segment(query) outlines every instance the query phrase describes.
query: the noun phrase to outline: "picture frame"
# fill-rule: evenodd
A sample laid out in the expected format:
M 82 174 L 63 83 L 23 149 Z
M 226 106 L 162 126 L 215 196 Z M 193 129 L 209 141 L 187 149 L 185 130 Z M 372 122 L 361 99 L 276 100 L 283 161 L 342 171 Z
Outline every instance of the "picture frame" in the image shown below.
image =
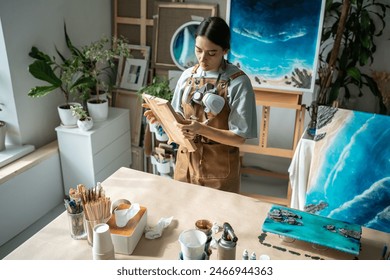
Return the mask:
M 160 2 L 155 5 L 155 14 L 157 15 L 154 19 L 154 35 L 152 59 L 152 64 L 154 68 L 157 68 L 169 70 L 178 70 L 178 68 L 172 59 L 170 50 L 171 46 L 171 40 L 175 32 L 185 23 L 196 20 L 200 21 L 210 16 L 216 16 L 218 11 L 217 9 L 218 5 L 216 4 L 188 3 L 168 2 Z
M 143 45 L 139 45 L 127 44 L 127 46 L 129 50 L 130 58 L 135 59 L 142 59 L 147 60 L 147 63 L 145 72 L 144 83 L 146 83 L 148 76 L 148 72 L 150 57 L 151 50 L 150 46 Z M 122 56 L 123 57 L 117 57 L 116 62 L 117 73 L 116 74 L 116 80 L 115 84 L 117 88 L 120 88 L 121 86 L 122 77 L 124 72 L 126 58 Z
M 264 3 L 267 1 L 237 0 L 228 0 L 226 18 L 231 30 L 231 48 L 227 57 L 230 62 L 240 67 L 249 77 L 255 89 L 272 89 L 286 91 L 314 92 L 323 19 L 326 0 L 305 0 L 301 1 L 281 0 L 276 0 L 271 3 Z
M 144 59 L 140 59 L 128 58 L 125 61 L 125 65 L 123 69 L 123 74 L 121 78 L 120 87 L 120 88 L 137 91 L 138 90 L 145 85 L 145 77 L 147 70 L 147 65 L 148 61 Z
M 131 58 L 138 59 L 144 59 L 149 61 L 150 59 L 150 46 L 143 45 L 139 45 L 127 44 Z

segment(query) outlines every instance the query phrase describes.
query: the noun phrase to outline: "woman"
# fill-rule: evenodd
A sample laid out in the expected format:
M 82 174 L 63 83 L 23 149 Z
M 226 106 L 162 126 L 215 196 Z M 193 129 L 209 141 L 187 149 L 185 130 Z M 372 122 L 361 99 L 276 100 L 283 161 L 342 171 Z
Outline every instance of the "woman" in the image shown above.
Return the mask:
M 230 48 L 230 28 L 223 19 L 218 17 L 210 17 L 201 22 L 196 32 L 195 53 L 199 64 L 185 70 L 179 79 L 175 90 L 172 105 L 176 112 L 186 120 L 191 120 L 190 124 L 177 124 L 183 136 L 188 139 L 193 139 L 197 148 L 195 152 L 188 152 L 184 147 L 179 147 L 173 179 L 237 193 L 240 191 L 240 156 L 238 147 L 244 143 L 247 138 L 257 138 L 257 118 L 254 94 L 249 78 L 237 67 L 227 62 L 224 58 Z M 148 110 L 144 114 L 149 121 L 154 122 L 155 118 L 152 111 Z

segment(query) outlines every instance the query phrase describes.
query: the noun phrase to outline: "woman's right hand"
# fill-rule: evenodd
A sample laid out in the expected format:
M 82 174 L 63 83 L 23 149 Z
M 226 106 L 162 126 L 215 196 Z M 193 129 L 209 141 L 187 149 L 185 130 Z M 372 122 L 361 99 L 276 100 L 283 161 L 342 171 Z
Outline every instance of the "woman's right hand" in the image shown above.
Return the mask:
M 157 119 L 154 114 L 152 110 L 150 110 L 150 108 L 148 104 L 144 103 L 142 105 L 143 108 L 146 108 L 149 109 L 144 112 L 144 115 L 149 122 L 149 123 L 153 124 L 153 123 L 157 122 Z

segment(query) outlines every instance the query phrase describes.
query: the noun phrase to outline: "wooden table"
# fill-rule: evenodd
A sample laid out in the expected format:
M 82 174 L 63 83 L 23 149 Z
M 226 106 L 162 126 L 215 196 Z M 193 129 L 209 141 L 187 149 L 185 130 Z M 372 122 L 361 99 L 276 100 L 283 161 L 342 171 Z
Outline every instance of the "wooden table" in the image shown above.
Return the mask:
M 290 244 L 277 235 L 261 232 L 262 225 L 272 205 L 253 198 L 180 182 L 167 178 L 126 168 L 120 168 L 101 184 L 112 201 L 123 198 L 135 203 L 139 203 L 147 208 L 147 225 L 155 225 L 160 218 L 173 216 L 173 221 L 164 231 L 162 237 L 152 240 L 142 237 L 132 255 L 116 254 L 116 259 L 160 259 L 175 260 L 179 258 L 180 245 L 178 241 L 179 234 L 184 230 L 194 228 L 195 221 L 199 219 L 207 219 L 220 225 L 227 221 L 231 224 L 238 238 L 236 254 L 236 259 L 240 259 L 245 248 L 250 253 L 255 252 L 257 256 L 264 254 L 269 255 L 273 259 L 285 260 L 296 259 L 308 260 L 313 259 L 355 259 L 353 255 L 332 249 L 320 250 L 314 248 L 311 244 L 297 240 Z M 70 236 L 66 213 L 64 212 L 36 234 L 8 255 L 4 259 L 39 259 L 43 260 L 52 259 L 92 259 L 92 247 L 88 245 L 87 240 L 73 240 Z M 361 241 L 362 245 L 362 251 L 356 258 L 361 259 L 380 259 L 384 243 L 390 244 L 390 234 L 380 232 L 367 228 L 363 228 Z M 213 249 L 210 260 L 217 260 L 217 250 Z M 215 238 L 221 237 L 219 232 Z

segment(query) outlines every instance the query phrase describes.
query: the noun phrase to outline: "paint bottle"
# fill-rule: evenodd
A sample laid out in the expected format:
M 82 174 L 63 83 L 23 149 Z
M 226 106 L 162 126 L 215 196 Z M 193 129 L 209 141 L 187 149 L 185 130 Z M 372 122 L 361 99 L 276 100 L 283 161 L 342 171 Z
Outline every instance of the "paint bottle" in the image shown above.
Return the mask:
M 233 229 L 229 223 L 224 223 L 223 226 L 223 233 L 221 237 L 218 241 L 218 248 L 217 252 L 218 256 L 218 260 L 235 260 L 236 252 L 236 247 L 237 241 L 238 239 L 233 230 Z

